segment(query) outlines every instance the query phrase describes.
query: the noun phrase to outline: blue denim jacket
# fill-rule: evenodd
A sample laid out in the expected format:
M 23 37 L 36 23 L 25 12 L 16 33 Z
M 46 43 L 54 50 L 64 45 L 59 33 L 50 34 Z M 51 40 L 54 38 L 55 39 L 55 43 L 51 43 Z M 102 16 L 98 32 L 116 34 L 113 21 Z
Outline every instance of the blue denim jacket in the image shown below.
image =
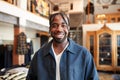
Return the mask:
M 97 71 L 94 63 L 93 58 L 90 53 L 87 49 L 77 44 L 73 41 L 71 39 L 67 39 L 69 40 L 69 45 L 64 52 L 61 57 L 60 66 L 60 76 L 61 80 L 99 80 Z M 53 52 L 51 48 L 52 40 L 51 42 L 47 44 L 39 50 L 38 51 L 34 56 L 30 66 L 29 71 L 27 76 L 27 80 L 56 80 L 56 64 Z

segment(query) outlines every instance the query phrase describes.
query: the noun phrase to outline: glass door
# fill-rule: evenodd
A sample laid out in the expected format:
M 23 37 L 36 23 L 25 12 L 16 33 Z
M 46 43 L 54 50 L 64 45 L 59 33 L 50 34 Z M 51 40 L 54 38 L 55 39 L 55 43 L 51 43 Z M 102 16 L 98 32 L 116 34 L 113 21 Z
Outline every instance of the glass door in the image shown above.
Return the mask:
M 95 47 L 95 32 L 87 32 L 86 43 L 87 41 L 86 45 L 88 49 L 94 58 L 95 59 L 96 58 L 95 51 L 96 50 Z
M 117 66 L 120 66 L 120 35 L 117 35 Z
M 96 47 L 96 36 L 94 31 L 89 31 L 87 32 L 86 41 L 86 46 L 87 48 L 90 52 L 94 59 L 95 63 L 96 64 L 97 64 L 97 60 Z
M 92 35 L 90 35 L 90 51 L 93 57 L 94 57 L 94 49 L 95 51 L 94 46 L 94 36 Z
M 99 65 L 112 65 L 112 42 L 111 39 L 112 41 L 111 37 L 112 38 L 110 34 L 106 33 L 102 33 L 104 34 L 99 35 Z

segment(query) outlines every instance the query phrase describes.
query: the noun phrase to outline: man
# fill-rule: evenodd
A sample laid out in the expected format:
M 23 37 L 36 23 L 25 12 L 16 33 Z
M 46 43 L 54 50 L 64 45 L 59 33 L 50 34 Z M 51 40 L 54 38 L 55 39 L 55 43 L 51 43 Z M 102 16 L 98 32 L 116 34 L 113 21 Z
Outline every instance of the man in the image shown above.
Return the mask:
M 61 13 L 56 13 L 51 15 L 50 14 L 49 23 L 50 21 L 50 26 L 49 31 L 53 39 L 47 44 L 43 46 L 40 50 L 38 50 L 33 58 L 32 62 L 31 63 L 27 77 L 27 80 L 99 80 L 98 77 L 98 76 L 94 63 L 93 59 L 91 55 L 87 49 L 77 44 L 72 40 L 68 38 L 69 28 L 70 30 L 69 24 L 69 20 L 67 16 L 65 14 Z

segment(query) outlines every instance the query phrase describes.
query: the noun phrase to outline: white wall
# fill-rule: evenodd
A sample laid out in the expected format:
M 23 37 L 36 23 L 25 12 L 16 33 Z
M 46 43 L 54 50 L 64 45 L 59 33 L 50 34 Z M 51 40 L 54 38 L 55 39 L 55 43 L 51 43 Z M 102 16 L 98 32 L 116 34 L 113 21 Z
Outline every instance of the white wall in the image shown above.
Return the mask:
M 28 39 L 29 38 L 31 41 L 32 39 L 33 44 L 34 54 L 40 47 L 40 37 L 36 37 L 36 35 L 37 31 L 35 29 L 27 28 L 25 29 L 25 33 Z M 33 53 L 32 57 L 34 55 Z
M 84 12 L 83 7 L 84 3 L 83 5 L 83 0 L 77 0 L 73 1 L 75 0 L 70 0 L 70 3 L 73 3 L 73 10 L 70 10 L 69 13 L 74 12 Z
M 40 48 L 40 38 L 32 38 L 33 44 L 34 54 L 32 54 L 32 58 L 34 56 L 35 52 L 39 50 Z
M 27 28 L 26 27 L 25 32 L 27 36 L 27 38 L 36 38 L 36 30 L 35 29 Z
M 17 0 L 18 2 L 17 3 L 18 5 L 17 6 L 25 10 L 27 10 L 27 0 Z
M 87 47 L 86 46 L 86 32 L 89 31 L 96 31 L 100 29 L 101 29 L 101 26 L 102 28 L 104 24 L 84 24 L 82 25 L 83 31 L 83 46 Z M 107 23 L 106 26 L 110 28 L 112 30 L 120 30 L 120 23 Z
M 14 29 L 12 24 L 0 22 L 0 40 L 14 40 Z

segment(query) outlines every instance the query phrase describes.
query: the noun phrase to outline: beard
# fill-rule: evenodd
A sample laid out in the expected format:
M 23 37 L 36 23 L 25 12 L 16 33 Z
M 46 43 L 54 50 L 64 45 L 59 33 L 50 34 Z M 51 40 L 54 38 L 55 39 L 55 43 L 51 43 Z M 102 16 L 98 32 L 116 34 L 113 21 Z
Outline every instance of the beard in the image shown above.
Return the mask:
M 67 38 L 67 33 L 64 33 L 64 37 L 62 38 L 58 38 L 54 36 L 56 33 L 51 33 L 52 38 L 53 36 L 53 41 L 57 42 L 55 43 L 60 43 L 64 42 Z

